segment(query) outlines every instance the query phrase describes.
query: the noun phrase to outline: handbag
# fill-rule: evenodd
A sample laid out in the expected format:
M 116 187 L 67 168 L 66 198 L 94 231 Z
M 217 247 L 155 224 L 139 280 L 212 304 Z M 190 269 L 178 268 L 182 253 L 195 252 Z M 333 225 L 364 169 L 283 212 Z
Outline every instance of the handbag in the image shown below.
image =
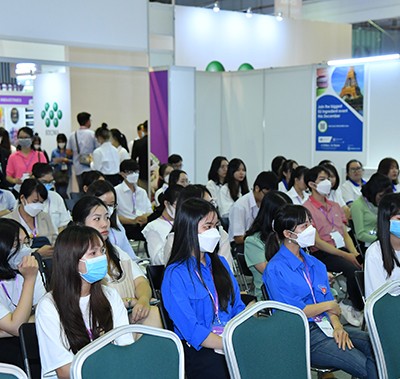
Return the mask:
M 77 149 L 78 157 L 78 162 L 82 165 L 86 166 L 90 166 L 91 160 L 91 155 L 89 154 L 81 154 L 80 151 L 77 135 L 77 130 L 75 133 L 75 137 Z

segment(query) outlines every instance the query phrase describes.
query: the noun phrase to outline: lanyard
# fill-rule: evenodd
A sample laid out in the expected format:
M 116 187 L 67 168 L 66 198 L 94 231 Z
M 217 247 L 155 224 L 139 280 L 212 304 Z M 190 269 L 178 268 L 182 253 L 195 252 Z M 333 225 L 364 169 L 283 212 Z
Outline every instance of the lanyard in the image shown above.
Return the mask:
M 16 306 L 18 305 L 13 302 L 11 297 L 3 281 L 0 281 L 2 287 L 7 297 L 10 301 L 14 307 L 18 307 Z M 18 278 L 18 274 L 15 278 L 15 283 L 17 286 Z M 18 301 L 19 303 L 19 300 Z
M 22 217 L 19 213 L 20 221 L 20 222 L 30 233 L 30 237 L 33 238 L 38 236 L 38 232 L 37 228 L 36 217 L 33 218 L 34 223 L 34 227 L 33 231 Z
M 303 271 L 303 275 L 310 289 L 311 294 L 315 305 L 317 303 L 312 285 L 312 283 L 310 273 L 307 265 L 305 261 L 304 260 L 304 264 L 306 272 Z M 322 316 L 318 315 L 318 316 L 313 317 L 313 320 L 317 322 L 319 322 L 322 320 Z
M 161 215 L 161 216 L 165 221 L 169 223 L 172 228 L 173 226 L 173 225 L 170 220 L 169 220 L 163 215 Z
M 218 294 L 216 288 L 215 291 L 215 295 L 214 297 L 210 290 L 205 283 L 196 270 L 195 272 L 197 276 L 204 286 L 208 292 L 209 295 L 212 301 L 214 310 L 215 319 L 216 319 L 218 323 L 221 323 L 219 317 L 219 311 Z
M 87 328 L 86 327 L 87 333 L 91 342 L 93 341 L 93 334 L 91 329 Z
M 324 207 L 323 206 L 318 209 L 323 213 L 323 214 L 328 222 L 332 225 L 332 230 L 336 230 L 335 229 L 334 217 L 333 214 L 331 219 L 329 219 L 328 213 L 326 212 Z

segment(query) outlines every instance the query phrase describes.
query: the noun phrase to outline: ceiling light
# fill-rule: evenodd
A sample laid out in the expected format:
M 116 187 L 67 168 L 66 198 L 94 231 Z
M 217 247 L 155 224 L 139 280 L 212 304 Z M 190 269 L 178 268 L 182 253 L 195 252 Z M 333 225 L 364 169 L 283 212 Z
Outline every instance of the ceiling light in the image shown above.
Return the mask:
M 213 11 L 216 13 L 220 11 L 219 4 L 217 0 L 214 4 Z
M 281 21 L 283 20 L 283 14 L 282 12 L 278 12 L 276 15 L 276 20 L 280 22 Z
M 371 56 L 372 57 L 354 58 L 347 59 L 331 60 L 326 63 L 330 66 L 339 66 L 343 65 L 347 66 L 350 65 L 354 65 L 366 63 L 377 62 L 393 60 L 397 60 L 400 59 L 400 54 L 389 54 L 391 55 Z
M 252 16 L 252 11 L 251 7 L 249 7 L 246 12 L 246 16 L 247 18 L 251 18 Z

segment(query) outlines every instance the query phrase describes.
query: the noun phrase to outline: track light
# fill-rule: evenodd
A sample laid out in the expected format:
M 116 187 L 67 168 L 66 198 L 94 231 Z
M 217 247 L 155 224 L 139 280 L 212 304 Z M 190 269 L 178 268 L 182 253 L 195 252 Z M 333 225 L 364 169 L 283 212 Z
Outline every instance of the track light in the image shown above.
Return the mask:
M 217 0 L 214 4 L 213 9 L 214 12 L 216 13 L 220 11 L 219 4 L 219 3 Z
M 280 22 L 281 21 L 283 20 L 283 14 L 282 12 L 278 12 L 276 15 L 276 20 Z

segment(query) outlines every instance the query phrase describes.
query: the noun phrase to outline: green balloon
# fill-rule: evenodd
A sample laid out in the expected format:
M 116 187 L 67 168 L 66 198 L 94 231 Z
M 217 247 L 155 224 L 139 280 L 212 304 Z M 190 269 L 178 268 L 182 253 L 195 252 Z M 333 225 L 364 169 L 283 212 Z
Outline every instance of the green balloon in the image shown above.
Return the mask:
M 206 71 L 213 72 L 224 72 L 225 70 L 224 66 L 219 62 L 217 61 L 213 61 L 209 63 L 206 68 Z
M 43 110 L 41 113 L 41 118 L 44 119 L 46 115 L 46 112 Z
M 49 103 L 45 103 L 45 109 L 47 112 L 50 106 Z
M 46 127 L 49 127 L 51 122 L 49 118 L 46 118 L 45 123 Z
M 49 116 L 51 120 L 54 118 L 54 114 L 53 110 L 50 110 L 49 115 Z
M 56 111 L 58 110 L 58 105 L 55 101 L 53 104 L 53 110 Z
M 254 70 L 254 68 L 251 64 L 247 63 L 244 63 L 239 66 L 238 71 L 245 71 Z
M 59 123 L 58 119 L 56 117 L 53 121 L 53 123 L 54 127 L 58 127 Z
M 62 111 L 60 110 L 58 110 L 57 115 L 58 119 L 61 120 L 63 115 Z

